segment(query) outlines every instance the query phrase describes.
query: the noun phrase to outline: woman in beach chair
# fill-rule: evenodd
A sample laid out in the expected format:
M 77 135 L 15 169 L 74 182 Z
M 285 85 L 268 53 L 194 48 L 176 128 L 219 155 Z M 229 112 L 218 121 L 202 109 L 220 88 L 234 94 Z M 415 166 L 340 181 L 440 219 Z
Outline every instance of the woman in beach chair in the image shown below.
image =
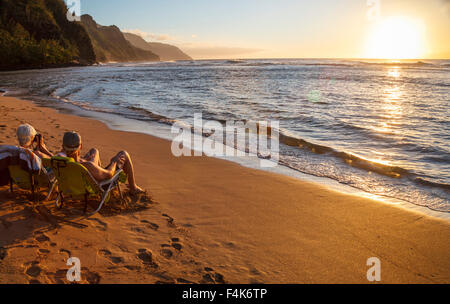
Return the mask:
M 87 207 L 87 197 L 91 195 L 102 195 L 102 199 L 95 213 L 100 210 L 104 202 L 108 200 L 110 191 L 115 187 L 118 187 L 118 183 L 121 178 L 121 172 L 123 171 L 127 177 L 131 195 L 135 195 L 141 193 L 146 193 L 135 183 L 134 168 L 130 156 L 126 151 L 122 151 L 112 158 L 110 163 L 106 168 L 102 168 L 98 149 L 92 149 L 82 159 L 81 154 L 82 145 L 81 136 L 75 132 L 65 132 L 63 139 L 63 152 L 52 158 L 52 167 L 55 172 L 57 178 L 61 189 L 59 200 L 64 193 L 70 196 L 77 196 L 84 195 L 86 203 L 85 208 L 85 212 Z M 126 179 L 120 181 L 125 183 Z
M 20 147 L 12 146 L 0 146 L 0 157 L 3 169 L 1 174 L 7 176 L 9 180 L 11 193 L 13 190 L 13 184 L 17 185 L 19 188 L 32 191 L 33 196 L 33 200 L 36 200 L 35 191 L 39 191 L 39 188 L 49 188 L 48 194 L 46 200 L 50 198 L 55 186 L 55 179 L 44 166 L 49 167 L 49 158 L 51 154 L 46 147 L 41 136 L 39 136 L 33 127 L 28 124 L 22 124 L 17 131 L 17 136 Z M 32 152 L 33 142 L 38 142 L 37 146 Z
M 48 150 L 44 142 L 44 139 L 42 135 L 37 133 L 33 126 L 27 124 L 23 124 L 18 127 L 17 132 L 17 138 L 19 142 L 19 146 L 26 149 L 32 150 L 36 155 L 42 159 L 48 158 L 52 158 L 52 153 Z M 36 144 L 35 148 L 32 144 Z

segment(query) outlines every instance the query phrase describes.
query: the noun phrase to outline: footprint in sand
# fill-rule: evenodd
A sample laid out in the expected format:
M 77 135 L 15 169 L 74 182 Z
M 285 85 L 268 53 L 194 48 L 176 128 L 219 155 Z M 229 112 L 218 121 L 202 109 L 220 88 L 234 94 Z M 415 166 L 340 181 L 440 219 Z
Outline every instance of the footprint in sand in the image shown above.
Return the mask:
M 88 270 L 85 267 L 84 269 L 82 268 L 83 273 L 85 273 L 85 277 L 86 281 L 90 284 L 99 284 L 101 279 L 101 277 L 98 273 L 92 272 Z
M 119 264 L 124 262 L 124 258 L 122 257 L 112 256 L 112 254 L 109 250 L 105 249 L 100 249 L 98 253 L 99 255 L 104 257 L 108 259 L 114 264 Z
M 209 274 L 209 273 L 204 275 L 201 282 L 204 283 L 212 283 L 225 284 L 225 282 L 223 276 L 223 275 L 217 273 L 213 274 Z
M 36 238 L 35 236 L 35 240 L 39 242 L 40 243 L 42 243 L 50 240 L 50 238 L 49 238 L 44 234 L 39 234 Z
M 124 258 L 122 257 L 117 257 L 113 256 L 111 257 L 110 258 L 111 262 L 114 264 L 119 264 L 124 262 Z
M 141 223 L 143 223 L 147 224 L 147 227 L 151 229 L 156 231 L 157 230 L 159 229 L 159 225 L 156 224 L 148 221 L 146 220 L 141 220 Z
M 175 222 L 174 224 L 174 219 L 170 216 L 166 214 L 162 214 L 162 216 L 166 218 L 167 221 L 169 226 L 172 227 L 176 227 Z
M 224 276 L 223 275 L 219 273 L 215 273 L 214 276 L 215 281 L 216 283 L 225 284 Z
M 205 283 L 212 283 L 225 284 L 224 276 L 222 274 L 215 272 L 214 271 L 211 267 L 205 267 L 204 270 L 208 272 L 203 276 L 203 280 L 201 280 Z
M 41 282 L 40 281 L 35 279 L 31 279 L 30 281 L 29 279 L 29 284 L 41 284 Z
M 61 248 L 59 251 L 59 253 L 63 253 L 67 254 L 68 259 L 70 256 L 71 258 L 71 252 L 68 250 Z
M 172 242 L 171 246 L 176 249 L 176 250 L 181 251 L 183 247 L 181 243 L 180 244 L 180 239 L 176 237 L 172 238 L 171 237 L 171 242 Z
M 151 251 L 146 249 L 138 249 L 138 253 L 137 256 L 143 263 L 143 264 L 147 265 L 151 267 L 157 268 L 158 266 L 153 260 L 153 255 Z
M 210 283 L 215 283 L 214 279 L 212 278 L 211 274 L 205 274 L 202 279 L 201 283 L 207 283 L 205 284 L 209 283 L 212 284 Z
M 161 250 L 161 255 L 166 258 L 170 258 L 174 255 L 173 254 L 172 250 L 164 248 L 162 249 Z
M 140 270 L 141 268 L 140 266 L 130 265 L 125 265 L 124 267 L 129 270 L 136 271 L 136 270 Z
M 176 279 L 177 283 L 182 284 L 196 284 L 193 282 L 182 278 L 178 278 Z
M 139 227 L 134 226 L 134 227 L 131 228 L 132 231 L 140 233 L 145 233 L 144 229 L 143 229 Z
M 105 249 L 100 249 L 98 253 L 102 256 L 110 256 L 112 254 L 109 250 Z
M 172 243 L 172 247 L 179 251 L 181 251 L 183 247 L 180 243 Z
M 37 264 L 34 264 L 28 268 L 27 269 L 25 272 L 28 276 L 32 277 L 36 277 L 39 276 L 42 270 L 37 263 L 38 262 L 32 262 Z
M 66 277 L 67 275 L 67 269 L 60 269 L 53 273 L 47 273 L 48 278 L 54 283 L 57 284 L 64 284 L 68 282 Z
M 39 250 L 38 248 L 38 253 L 43 254 L 49 254 L 50 252 L 50 250 L 41 248 Z
M 183 246 L 180 242 L 180 238 L 176 237 L 172 237 L 174 238 L 171 238 L 171 244 L 161 244 L 161 247 L 165 248 L 170 247 L 172 247 L 179 251 L 181 251 L 183 247 Z
M 108 226 L 107 223 L 104 222 L 98 219 L 94 218 L 89 218 L 88 220 L 97 222 L 99 224 L 96 228 L 101 231 L 106 231 Z

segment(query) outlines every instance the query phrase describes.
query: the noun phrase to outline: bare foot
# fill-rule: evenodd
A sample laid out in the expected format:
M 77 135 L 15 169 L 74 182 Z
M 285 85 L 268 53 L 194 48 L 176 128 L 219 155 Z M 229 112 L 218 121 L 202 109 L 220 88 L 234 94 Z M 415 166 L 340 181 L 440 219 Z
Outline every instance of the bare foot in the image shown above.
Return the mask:
M 143 194 L 147 192 L 146 191 L 138 186 L 136 185 L 135 187 L 131 188 L 130 189 L 130 194 L 133 195 Z

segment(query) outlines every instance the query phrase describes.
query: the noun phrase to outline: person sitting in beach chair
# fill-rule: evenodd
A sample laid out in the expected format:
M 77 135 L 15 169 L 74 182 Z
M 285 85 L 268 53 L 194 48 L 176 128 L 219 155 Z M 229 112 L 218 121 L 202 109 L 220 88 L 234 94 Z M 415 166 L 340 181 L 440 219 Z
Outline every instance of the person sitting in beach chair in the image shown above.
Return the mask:
M 48 194 L 45 200 L 49 200 L 56 185 L 54 177 L 49 170 L 49 163 L 51 155 L 44 143 L 42 138 L 30 124 L 21 124 L 17 130 L 17 138 L 20 146 L 0 146 L 0 169 L 1 179 L 0 184 L 3 185 L 9 180 L 11 193 L 13 190 L 13 184 L 17 185 L 22 189 L 31 190 L 33 195 L 33 200 L 36 200 L 35 190 L 39 191 L 40 188 L 49 188 Z M 33 143 L 38 144 L 33 150 Z
M 128 182 L 131 195 L 134 195 L 146 192 L 136 184 L 133 164 L 130 156 L 126 151 L 122 151 L 112 158 L 109 165 L 104 168 L 101 165 L 100 155 L 97 149 L 91 149 L 82 159 L 81 154 L 82 145 L 81 136 L 76 132 L 65 132 L 63 139 L 63 151 L 57 155 L 72 158 L 78 163 L 79 163 L 85 167 L 96 181 L 100 183 L 103 181 L 111 179 L 115 174 L 117 169 L 122 169 L 124 173 L 128 176 Z
M 17 132 L 17 137 L 20 147 L 31 150 L 39 157 L 43 159 L 52 157 L 52 153 L 48 150 L 44 142 L 43 136 L 37 133 L 33 126 L 27 124 L 23 124 L 18 127 Z M 35 148 L 32 144 L 36 144 Z

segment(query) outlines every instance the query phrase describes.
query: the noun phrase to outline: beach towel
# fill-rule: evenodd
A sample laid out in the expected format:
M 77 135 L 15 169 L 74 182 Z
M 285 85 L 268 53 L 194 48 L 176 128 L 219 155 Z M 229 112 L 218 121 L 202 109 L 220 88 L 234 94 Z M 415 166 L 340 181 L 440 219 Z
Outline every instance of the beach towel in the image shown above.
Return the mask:
M 36 155 L 31 150 L 15 146 L 1 145 L 0 148 L 0 185 L 3 186 L 9 184 L 10 178 L 8 167 L 12 165 L 18 165 L 24 170 L 33 174 L 42 171 L 42 162 L 40 158 Z

